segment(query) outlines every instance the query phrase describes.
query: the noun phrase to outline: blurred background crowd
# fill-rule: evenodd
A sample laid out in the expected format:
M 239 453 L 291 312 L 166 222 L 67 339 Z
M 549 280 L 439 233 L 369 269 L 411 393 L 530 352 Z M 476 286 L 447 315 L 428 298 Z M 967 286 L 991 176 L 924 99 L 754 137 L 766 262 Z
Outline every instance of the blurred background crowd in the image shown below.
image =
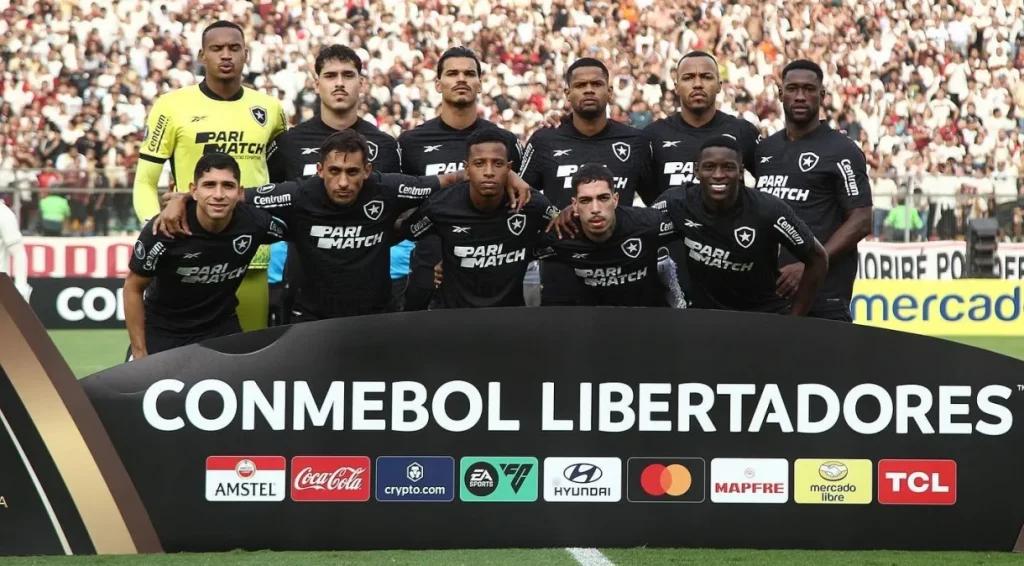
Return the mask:
M 466 44 L 485 61 L 480 113 L 525 139 L 554 111 L 565 110 L 561 73 L 577 57 L 594 56 L 608 63 L 615 95 L 611 117 L 639 128 L 675 112 L 672 70 L 681 55 L 696 48 L 716 55 L 724 83 L 719 102 L 723 111 L 744 117 L 768 135 L 784 126 L 775 83 L 784 63 L 799 56 L 819 62 L 826 71 L 825 119 L 857 141 L 867 157 L 876 199 L 875 238 L 898 238 L 893 229 L 916 214 L 922 222 L 911 238 L 956 238 L 967 218 L 998 217 L 1005 239 L 1023 240 L 1024 176 L 1024 4 L 1019 0 L 868 0 L 857 2 L 789 0 L 657 0 L 420 0 L 399 2 L 303 0 L 252 1 L 141 0 L 0 0 L 0 197 L 17 204 L 24 233 L 38 233 L 38 208 L 53 208 L 45 199 L 68 199 L 66 234 L 87 235 L 136 231 L 129 188 L 148 109 L 159 94 L 202 80 L 196 63 L 202 27 L 218 18 L 240 23 L 250 44 L 246 82 L 279 98 L 292 125 L 311 117 L 318 104 L 312 76 L 314 57 L 321 46 L 339 42 L 355 48 L 363 57 L 368 81 L 362 114 L 394 137 L 434 116 L 440 98 L 433 86 L 436 60 L 447 47 Z

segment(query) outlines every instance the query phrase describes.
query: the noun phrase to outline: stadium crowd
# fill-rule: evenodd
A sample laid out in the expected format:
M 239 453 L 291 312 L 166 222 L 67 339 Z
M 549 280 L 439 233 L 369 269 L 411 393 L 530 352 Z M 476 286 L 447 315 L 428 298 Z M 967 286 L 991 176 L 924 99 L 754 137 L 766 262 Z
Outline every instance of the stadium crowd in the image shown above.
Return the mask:
M 481 113 L 525 140 L 553 111 L 565 111 L 561 74 L 576 57 L 591 56 L 608 62 L 616 95 L 611 118 L 640 128 L 675 111 L 671 71 L 681 55 L 696 48 L 716 54 L 724 82 L 721 109 L 752 121 L 765 137 L 783 127 L 776 82 L 784 62 L 802 56 L 821 63 L 826 73 L 825 118 L 860 144 L 867 157 L 876 203 L 875 237 L 886 235 L 888 208 L 897 206 L 898 195 L 920 188 L 912 203 L 924 221 L 918 237 L 956 237 L 966 218 L 1002 214 L 1007 235 L 1022 238 L 1024 197 L 1024 6 L 1017 0 L 945 1 L 786 2 L 665 0 L 584 1 L 580 0 L 425 0 L 391 3 L 350 0 L 346 3 L 306 0 L 198 2 L 194 0 L 109 0 L 0 2 L 0 196 L 7 187 L 21 191 L 23 231 L 36 233 L 40 197 L 55 187 L 88 187 L 94 191 L 69 194 L 68 223 L 71 233 L 98 234 L 137 228 L 129 190 L 148 109 L 159 94 L 197 82 L 200 30 L 213 19 L 226 18 L 242 25 L 250 48 L 246 81 L 280 100 L 292 125 L 310 117 L 319 105 L 311 76 L 315 54 L 324 43 L 352 45 L 366 62 L 368 87 L 361 114 L 394 137 L 432 117 L 441 100 L 433 85 L 436 60 L 447 47 L 466 44 L 485 61 Z

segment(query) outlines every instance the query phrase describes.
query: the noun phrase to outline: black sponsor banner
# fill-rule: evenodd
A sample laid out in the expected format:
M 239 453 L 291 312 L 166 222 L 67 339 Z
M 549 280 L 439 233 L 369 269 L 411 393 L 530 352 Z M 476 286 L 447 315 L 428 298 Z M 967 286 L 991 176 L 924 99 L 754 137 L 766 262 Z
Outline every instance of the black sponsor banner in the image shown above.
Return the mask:
M 545 308 L 416 312 L 324 321 L 230 337 L 163 353 L 95 375 L 82 382 L 124 462 L 166 550 L 495 547 L 652 546 L 791 548 L 1012 549 L 1024 520 L 1021 415 L 1024 363 L 1005 356 L 925 337 L 825 321 L 767 315 L 670 309 Z
M 29 283 L 32 288 L 30 299 L 30 306 L 47 329 L 75 329 L 124 328 L 124 312 L 122 290 L 124 280 L 115 278 L 30 278 Z

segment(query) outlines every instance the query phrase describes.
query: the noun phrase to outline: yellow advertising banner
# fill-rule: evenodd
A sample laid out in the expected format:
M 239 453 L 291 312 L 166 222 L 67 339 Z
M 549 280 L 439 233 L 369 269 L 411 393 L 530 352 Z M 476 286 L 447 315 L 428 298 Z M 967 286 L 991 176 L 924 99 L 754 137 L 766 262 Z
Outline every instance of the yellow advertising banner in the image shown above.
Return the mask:
M 933 336 L 1024 336 L 1024 317 L 1022 312 L 1023 280 L 979 279 L 954 280 L 856 280 L 850 309 L 856 324 Z

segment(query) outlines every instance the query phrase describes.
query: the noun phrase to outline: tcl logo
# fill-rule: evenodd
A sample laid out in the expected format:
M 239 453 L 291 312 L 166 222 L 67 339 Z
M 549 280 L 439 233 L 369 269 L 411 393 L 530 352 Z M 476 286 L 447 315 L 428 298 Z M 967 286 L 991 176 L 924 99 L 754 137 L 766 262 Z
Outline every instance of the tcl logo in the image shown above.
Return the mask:
M 957 485 L 957 463 L 953 460 L 890 459 L 878 461 L 878 500 L 880 504 L 899 505 L 954 505 L 956 501 Z
M 291 496 L 292 501 L 367 501 L 370 496 L 370 459 L 364 456 L 297 456 L 292 459 Z

